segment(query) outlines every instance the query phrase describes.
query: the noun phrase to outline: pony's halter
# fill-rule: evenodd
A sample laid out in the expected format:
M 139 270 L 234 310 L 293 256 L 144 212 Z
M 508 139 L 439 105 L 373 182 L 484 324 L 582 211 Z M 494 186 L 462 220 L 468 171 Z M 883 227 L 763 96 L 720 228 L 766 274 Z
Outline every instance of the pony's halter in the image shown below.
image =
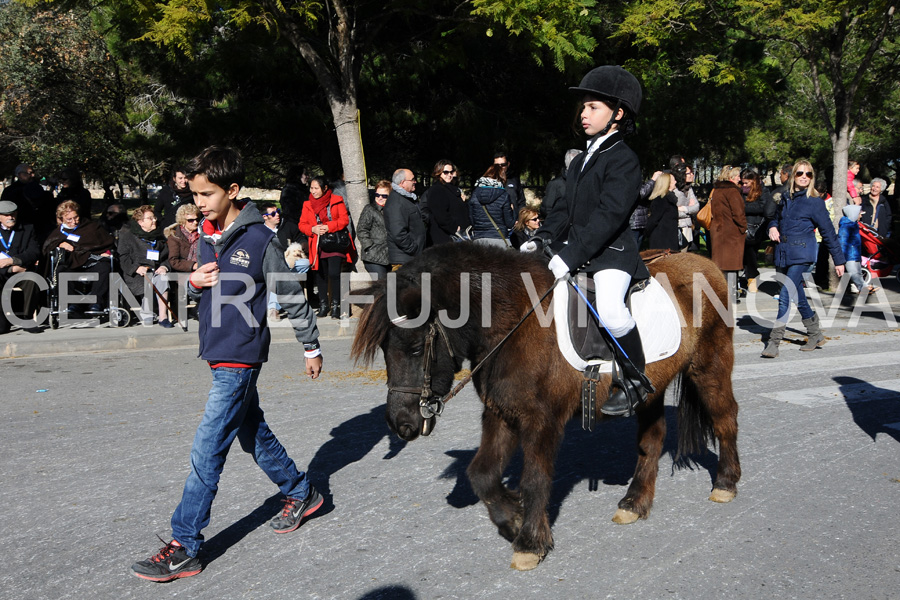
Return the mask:
M 387 391 L 420 395 L 419 405 L 421 414 L 426 420 L 442 414 L 445 403 L 441 398 L 433 398 L 434 394 L 431 388 L 431 372 L 432 364 L 436 359 L 434 351 L 434 338 L 439 334 L 444 341 L 452 361 L 455 357 L 445 329 L 439 321 L 435 320 L 430 323 L 425 339 L 423 358 L 423 388 L 417 388 L 402 386 L 389 386 Z

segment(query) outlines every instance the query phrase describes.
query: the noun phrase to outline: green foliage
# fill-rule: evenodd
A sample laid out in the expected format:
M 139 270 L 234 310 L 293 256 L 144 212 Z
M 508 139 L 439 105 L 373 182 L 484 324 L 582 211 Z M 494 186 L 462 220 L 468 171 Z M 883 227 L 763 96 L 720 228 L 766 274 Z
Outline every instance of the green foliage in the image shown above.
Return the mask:
M 473 15 L 484 18 L 501 25 L 514 36 L 529 35 L 535 48 L 548 48 L 553 56 L 554 65 L 562 72 L 568 61 L 585 63 L 590 61 L 597 46 L 593 28 L 600 23 L 600 14 L 596 0 L 473 0 Z M 531 55 L 538 64 L 542 65 L 541 54 L 536 52 Z M 492 36 L 494 30 L 488 29 L 485 35 Z

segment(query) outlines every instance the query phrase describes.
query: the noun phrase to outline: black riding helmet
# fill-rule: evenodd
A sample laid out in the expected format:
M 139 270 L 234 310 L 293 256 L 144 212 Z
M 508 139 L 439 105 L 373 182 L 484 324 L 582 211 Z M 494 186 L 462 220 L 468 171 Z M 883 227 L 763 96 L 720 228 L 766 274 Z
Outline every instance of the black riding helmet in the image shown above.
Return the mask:
M 638 114 L 642 98 L 642 92 L 638 80 L 630 73 L 622 67 L 611 65 L 607 65 L 593 69 L 583 77 L 579 86 L 568 88 L 572 93 L 592 95 L 605 100 L 609 100 L 615 103 L 613 119 L 618 111 L 618 107 L 625 109 L 625 116 L 623 125 L 633 127 L 633 120 Z M 614 121 L 612 119 L 601 134 L 607 131 Z

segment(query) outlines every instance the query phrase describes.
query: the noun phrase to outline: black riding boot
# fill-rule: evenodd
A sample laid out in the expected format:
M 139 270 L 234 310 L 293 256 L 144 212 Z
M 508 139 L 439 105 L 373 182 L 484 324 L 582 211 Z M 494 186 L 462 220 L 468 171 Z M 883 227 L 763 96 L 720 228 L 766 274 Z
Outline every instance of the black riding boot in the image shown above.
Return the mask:
M 341 305 L 339 301 L 332 303 L 331 312 L 331 319 L 340 319 L 341 315 Z
M 606 415 L 615 416 L 631 415 L 635 407 L 646 400 L 648 391 L 644 387 L 640 380 L 645 368 L 645 358 L 639 332 L 636 326 L 627 333 L 620 337 L 616 338 L 621 347 L 630 359 L 631 363 L 622 365 L 622 380 L 621 385 L 615 384 L 611 385 L 608 400 L 601 406 L 601 412 Z

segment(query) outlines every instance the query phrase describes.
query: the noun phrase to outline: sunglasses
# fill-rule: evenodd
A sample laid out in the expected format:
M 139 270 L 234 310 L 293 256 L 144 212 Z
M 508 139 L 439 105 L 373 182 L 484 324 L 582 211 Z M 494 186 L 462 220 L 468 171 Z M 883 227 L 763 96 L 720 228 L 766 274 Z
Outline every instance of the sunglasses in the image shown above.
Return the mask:
M 452 174 L 456 172 L 455 168 L 454 170 L 442 170 L 443 174 Z
M 500 163 L 496 163 L 495 162 L 496 166 L 503 168 L 508 166 L 508 162 L 502 162 Z
M 187 218 L 186 217 L 185 222 L 190 223 L 194 223 L 198 222 L 199 219 L 197 218 Z
M 377 198 L 388 198 L 388 194 L 383 194 L 375 193 L 375 195 L 373 195 Z
M 263 213 L 263 216 L 273 218 L 276 216 L 281 214 L 281 213 L 280 209 L 275 209 L 275 211 L 270 213 Z
M 804 177 L 812 178 L 814 174 L 812 171 L 798 171 L 796 174 L 797 177 L 806 176 Z
M 527 222 L 540 221 L 540 218 L 536 217 L 535 218 L 527 219 Z

